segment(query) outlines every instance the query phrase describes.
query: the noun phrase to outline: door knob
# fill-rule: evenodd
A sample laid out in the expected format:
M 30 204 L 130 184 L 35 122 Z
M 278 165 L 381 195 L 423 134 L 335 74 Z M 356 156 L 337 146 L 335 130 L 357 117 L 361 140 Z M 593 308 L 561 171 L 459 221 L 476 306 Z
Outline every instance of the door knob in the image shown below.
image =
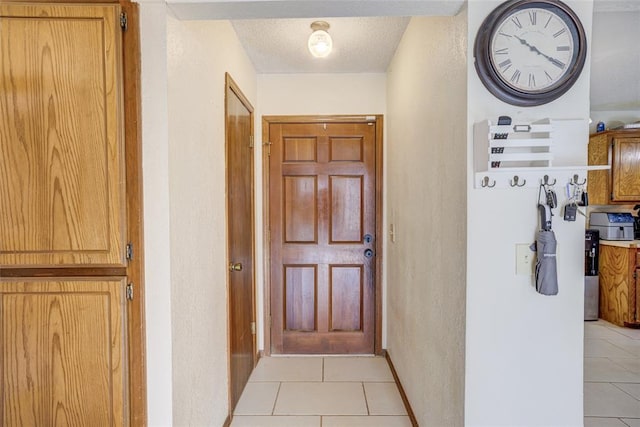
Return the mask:
M 366 249 L 364 252 L 364 256 L 367 258 L 371 258 L 373 255 L 374 254 L 372 250 L 370 249 Z
M 243 268 L 242 263 L 235 263 L 231 262 L 229 265 L 229 271 L 231 272 L 238 271 L 242 271 Z

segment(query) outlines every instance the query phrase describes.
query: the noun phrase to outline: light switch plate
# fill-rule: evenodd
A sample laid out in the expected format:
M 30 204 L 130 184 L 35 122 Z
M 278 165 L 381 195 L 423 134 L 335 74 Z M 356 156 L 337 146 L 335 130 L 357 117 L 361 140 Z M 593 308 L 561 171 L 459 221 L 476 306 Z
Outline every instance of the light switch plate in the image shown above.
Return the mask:
M 516 275 L 525 275 L 529 276 L 533 274 L 533 261 L 535 257 L 535 253 L 529 248 L 530 244 L 516 244 Z

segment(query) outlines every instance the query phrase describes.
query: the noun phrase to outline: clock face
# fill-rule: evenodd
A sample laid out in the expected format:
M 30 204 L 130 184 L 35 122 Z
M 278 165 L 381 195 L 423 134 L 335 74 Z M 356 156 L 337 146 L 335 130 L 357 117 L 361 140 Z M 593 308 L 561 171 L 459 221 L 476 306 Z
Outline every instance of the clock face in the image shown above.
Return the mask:
M 491 62 L 501 80 L 507 85 L 519 90 L 534 92 L 545 91 L 562 81 L 569 71 L 576 52 L 572 29 L 565 19 L 550 10 L 532 7 L 515 11 L 504 18 L 496 28 L 491 38 Z
M 475 46 L 476 68 L 483 83 L 495 96 L 514 105 L 529 106 L 540 105 L 551 101 L 559 97 L 571 87 L 580 74 L 586 57 L 586 40 L 581 23 L 573 11 L 558 0 L 513 0 L 500 6 L 488 16 L 479 30 Z

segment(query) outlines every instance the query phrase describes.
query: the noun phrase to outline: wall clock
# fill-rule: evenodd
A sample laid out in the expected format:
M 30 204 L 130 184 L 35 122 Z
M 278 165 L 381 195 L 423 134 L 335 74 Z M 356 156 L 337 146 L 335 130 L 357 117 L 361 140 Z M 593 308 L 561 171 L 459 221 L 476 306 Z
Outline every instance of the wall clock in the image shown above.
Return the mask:
M 587 49 L 584 28 L 574 11 L 559 0 L 512 0 L 501 5 L 492 11 L 483 22 L 477 34 L 474 49 L 475 65 L 477 73 L 485 87 L 496 97 L 510 104 L 520 106 L 535 106 L 548 103 L 558 98 L 571 88 L 579 76 L 584 66 Z

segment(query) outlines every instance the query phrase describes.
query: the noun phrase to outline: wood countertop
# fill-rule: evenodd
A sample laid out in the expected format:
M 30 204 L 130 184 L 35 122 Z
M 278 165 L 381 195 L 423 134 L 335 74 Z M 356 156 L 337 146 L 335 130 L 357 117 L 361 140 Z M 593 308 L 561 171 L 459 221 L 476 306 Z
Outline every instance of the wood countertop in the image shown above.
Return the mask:
M 625 248 L 640 247 L 640 240 L 626 241 L 620 241 L 606 240 L 600 239 L 599 243 L 602 245 L 612 246 Z

